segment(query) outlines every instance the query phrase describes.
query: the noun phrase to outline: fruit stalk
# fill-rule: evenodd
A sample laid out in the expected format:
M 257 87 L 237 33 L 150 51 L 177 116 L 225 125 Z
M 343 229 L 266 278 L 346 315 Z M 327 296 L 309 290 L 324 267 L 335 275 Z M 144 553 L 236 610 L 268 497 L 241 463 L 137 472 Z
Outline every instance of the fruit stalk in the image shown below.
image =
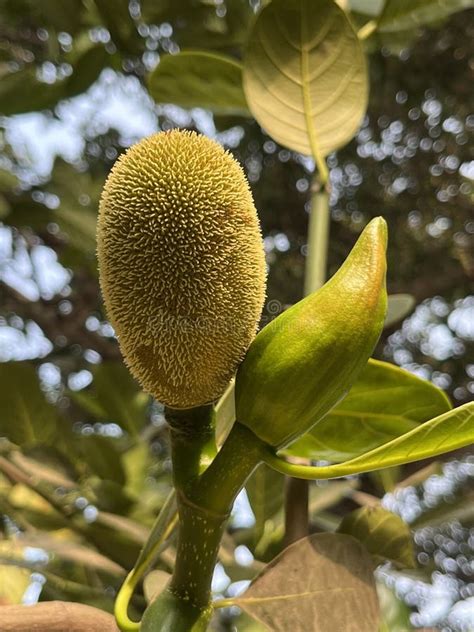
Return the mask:
M 172 442 L 172 458 L 174 466 L 174 479 L 177 492 L 179 516 L 179 526 L 175 568 L 169 587 L 147 608 L 140 629 L 145 632 L 200 632 L 205 630 L 212 614 L 211 597 L 211 583 L 221 538 L 235 498 L 252 472 L 259 465 L 264 446 L 249 430 L 239 424 L 235 425 L 221 449 L 207 469 L 199 476 L 198 466 L 205 443 L 204 436 L 199 446 L 196 436 L 187 435 L 183 428 L 177 430 L 173 419 Z M 185 423 L 185 411 L 180 411 L 180 424 Z

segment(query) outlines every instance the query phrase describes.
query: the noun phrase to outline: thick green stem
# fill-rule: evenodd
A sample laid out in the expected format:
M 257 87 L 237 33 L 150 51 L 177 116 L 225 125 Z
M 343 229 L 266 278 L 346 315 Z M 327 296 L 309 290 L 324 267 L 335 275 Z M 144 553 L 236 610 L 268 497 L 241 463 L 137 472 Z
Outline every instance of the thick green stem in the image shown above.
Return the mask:
M 232 507 L 234 500 L 251 474 L 262 461 L 262 454 L 266 445 L 261 441 L 247 428 L 236 421 L 232 429 L 217 456 L 202 476 L 194 496 L 194 501 L 216 513 L 228 513 Z
M 166 418 L 170 426 L 174 484 L 177 489 L 188 489 L 199 476 L 209 455 L 215 445 L 213 424 L 214 414 L 212 405 L 208 405 L 191 409 L 178 410 L 166 408 Z
M 210 616 L 211 584 L 221 538 L 235 498 L 254 469 L 259 465 L 264 447 L 250 431 L 236 422 L 220 451 L 206 470 L 200 475 L 200 458 L 196 453 L 202 453 L 207 444 L 205 423 L 201 423 L 202 433 L 188 432 L 185 416 L 181 410 L 178 420 L 172 418 L 172 454 L 179 515 L 179 528 L 175 568 L 169 587 L 147 610 L 143 619 L 141 630 L 147 632 L 198 632 L 205 630 Z M 203 410 L 200 418 L 205 419 L 207 413 Z
M 189 602 L 198 608 L 204 609 L 209 606 L 211 595 L 211 584 L 220 542 L 228 515 L 216 514 L 193 503 L 180 494 L 178 498 L 179 516 L 179 529 L 175 568 L 169 590 L 176 596 L 185 602 Z
M 328 193 L 324 190 L 315 190 L 312 194 L 308 233 L 308 248 L 305 273 L 305 282 L 304 291 L 306 296 L 317 290 L 325 283 L 326 277 L 327 258 L 329 234 L 329 227 L 330 219 Z M 318 187 L 316 183 L 312 187 L 314 188 Z
M 201 609 L 175 595 L 168 588 L 146 609 L 140 628 L 140 632 L 204 632 L 208 629 L 208 624 L 212 615 L 212 607 Z
M 170 589 L 175 594 L 199 607 L 204 607 L 209 604 L 211 582 L 220 542 L 225 525 L 235 499 L 247 479 L 260 462 L 261 448 L 250 431 L 236 422 L 221 450 L 197 484 L 188 488 L 186 493 L 178 489 L 179 529 L 176 563 Z
M 323 285 L 326 279 L 327 255 L 328 250 L 330 215 L 327 187 L 327 171 L 321 171 L 321 167 L 318 165 L 320 173 L 319 180 L 313 179 L 311 198 L 311 206 L 308 231 L 308 248 L 305 272 L 304 294 L 308 295 L 317 290 Z M 309 500 L 309 485 L 307 481 L 288 477 L 285 488 L 285 544 L 288 545 L 307 535 L 309 531 L 309 518 L 308 514 Z

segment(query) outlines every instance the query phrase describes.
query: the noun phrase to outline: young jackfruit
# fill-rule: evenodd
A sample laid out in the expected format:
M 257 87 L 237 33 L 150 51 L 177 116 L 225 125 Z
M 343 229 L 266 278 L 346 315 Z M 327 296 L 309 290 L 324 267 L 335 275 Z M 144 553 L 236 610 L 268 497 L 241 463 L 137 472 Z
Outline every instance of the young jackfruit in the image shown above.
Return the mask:
M 344 397 L 371 355 L 382 330 L 386 311 L 387 301 L 385 281 L 386 263 L 387 226 L 383 218 L 376 218 L 368 224 L 342 266 L 324 286 L 280 315 L 260 332 L 251 345 L 244 361 L 239 368 L 236 380 L 236 415 L 239 422 L 249 428 L 263 441 L 276 448 L 284 447 L 311 428 Z
M 265 291 L 265 261 L 259 224 L 251 193 L 242 169 L 232 156 L 214 141 L 192 132 L 174 130 L 156 134 L 131 147 L 115 164 L 106 182 L 101 199 L 98 226 L 98 251 L 100 282 L 108 316 L 115 330 L 126 363 L 143 388 L 161 402 L 173 408 L 188 408 L 208 403 L 221 395 L 255 335 L 263 304 Z

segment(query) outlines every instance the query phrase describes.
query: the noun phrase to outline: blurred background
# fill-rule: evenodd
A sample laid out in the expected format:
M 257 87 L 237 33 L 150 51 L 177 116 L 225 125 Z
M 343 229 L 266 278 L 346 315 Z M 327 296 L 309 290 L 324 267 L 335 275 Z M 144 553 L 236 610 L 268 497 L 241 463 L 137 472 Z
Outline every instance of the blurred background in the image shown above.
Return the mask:
M 249 178 L 262 224 L 269 274 L 264 320 L 302 297 L 312 160 L 278 146 L 253 120 L 157 103 L 147 89 L 149 74 L 163 56 L 188 48 L 210 49 L 240 57 L 249 25 L 260 3 L 256 0 L 0 0 L 0 434 L 11 440 L 0 444 L 0 603 L 32 603 L 39 599 L 75 599 L 111 610 L 115 592 L 134 561 L 153 519 L 170 488 L 170 466 L 162 408 L 143 394 L 124 368 L 113 331 L 104 314 L 97 278 L 95 227 L 99 195 L 108 171 L 123 150 L 146 135 L 177 126 L 196 130 L 217 139 L 240 160 Z M 369 108 L 359 133 L 347 147 L 329 157 L 332 215 L 328 273 L 333 274 L 370 218 L 382 214 L 389 224 L 388 292 L 413 295 L 413 308 L 406 318 L 385 331 L 375 354 L 437 384 L 459 405 L 474 398 L 474 152 L 474 8 L 419 25 L 373 36 L 367 40 L 371 81 Z M 472 482 L 474 458 L 459 452 L 446 465 L 425 464 L 424 474 L 403 486 L 399 482 L 421 466 L 408 467 L 395 482 L 368 476 L 311 486 L 313 530 L 332 530 L 343 513 L 376 496 L 413 526 L 420 568 L 406 573 L 384 566 L 378 570 L 390 631 L 429 627 L 445 630 L 473 630 L 474 613 Z M 217 594 L 234 595 L 276 549 L 282 530 L 282 479 L 267 473 L 240 496 L 214 587 Z M 226 609 L 215 624 L 217 630 L 261 630 L 235 609 Z M 370 18 L 369 2 L 350 2 L 354 19 L 362 24 Z M 159 566 L 169 570 L 172 547 L 162 553 Z M 140 592 L 133 603 L 137 613 L 144 607 L 145 597 Z

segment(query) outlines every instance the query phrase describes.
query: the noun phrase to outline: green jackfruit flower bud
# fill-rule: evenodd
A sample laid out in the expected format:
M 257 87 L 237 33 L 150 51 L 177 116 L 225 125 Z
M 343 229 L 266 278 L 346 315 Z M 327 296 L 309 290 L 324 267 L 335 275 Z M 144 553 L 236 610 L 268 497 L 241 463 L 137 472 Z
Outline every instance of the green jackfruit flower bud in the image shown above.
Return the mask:
M 190 408 L 210 402 L 221 395 L 254 336 L 263 305 L 265 289 L 265 261 L 259 224 L 251 193 L 242 169 L 232 156 L 214 141 L 192 132 L 174 130 L 153 135 L 130 148 L 116 163 L 107 179 L 101 199 L 98 226 L 98 255 L 101 286 L 108 316 L 116 332 L 126 363 L 143 388 L 163 403 L 173 408 Z
M 260 439 L 277 448 L 283 447 L 312 427 L 346 394 L 373 351 L 382 330 L 387 302 L 385 285 L 387 228 L 383 218 L 375 218 L 365 229 L 345 262 L 333 277 L 318 291 L 310 295 L 286 311 L 264 328 L 256 337 L 239 369 L 236 380 L 236 416 L 238 421 L 252 430 Z

